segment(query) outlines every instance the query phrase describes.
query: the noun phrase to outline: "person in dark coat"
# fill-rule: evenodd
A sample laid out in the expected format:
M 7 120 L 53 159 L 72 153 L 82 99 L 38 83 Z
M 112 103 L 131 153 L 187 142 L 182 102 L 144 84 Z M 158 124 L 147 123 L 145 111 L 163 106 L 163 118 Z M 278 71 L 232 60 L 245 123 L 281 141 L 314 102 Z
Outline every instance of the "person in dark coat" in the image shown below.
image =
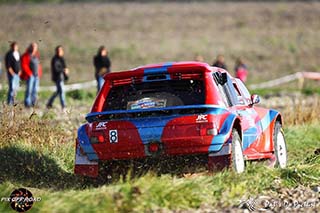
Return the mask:
M 7 71 L 8 80 L 9 86 L 7 102 L 9 106 L 14 104 L 14 100 L 17 92 L 18 86 L 19 88 L 20 79 L 19 75 L 21 74 L 20 59 L 20 54 L 18 51 L 18 45 L 15 41 L 10 44 L 10 50 L 6 53 L 5 60 L 5 64 Z
M 0 55 L 0 78 L 1 80 L 2 72 L 2 59 Z
M 95 77 L 97 81 L 97 87 L 98 93 L 102 87 L 104 82 L 104 78 L 103 77 L 105 74 L 110 72 L 111 64 L 111 62 L 108 56 L 108 52 L 106 48 L 103 46 L 101 46 L 98 50 L 97 54 L 98 55 L 94 56 L 93 62 L 95 69 Z
M 227 65 L 226 67 L 224 56 L 220 54 L 221 55 L 218 55 L 216 60 L 213 64 L 212 66 L 221 68 L 225 70 L 227 70 Z
M 51 65 L 52 79 L 56 86 L 56 90 L 50 98 L 47 104 L 47 108 L 52 108 L 53 103 L 56 97 L 59 96 L 62 109 L 64 109 L 66 106 L 65 100 L 64 83 L 65 80 L 68 80 L 68 75 L 69 71 L 66 64 L 64 57 L 64 52 L 63 47 L 60 45 L 55 48 L 55 54 L 51 61 Z

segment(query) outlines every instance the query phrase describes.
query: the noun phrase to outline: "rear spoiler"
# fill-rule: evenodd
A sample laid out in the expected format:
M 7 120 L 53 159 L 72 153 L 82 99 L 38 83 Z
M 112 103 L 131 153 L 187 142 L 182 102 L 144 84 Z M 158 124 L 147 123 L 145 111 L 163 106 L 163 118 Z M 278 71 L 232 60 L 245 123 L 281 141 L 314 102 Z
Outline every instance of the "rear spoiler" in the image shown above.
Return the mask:
M 226 110 L 225 108 L 217 105 L 189 105 L 187 106 L 179 106 L 160 108 L 156 108 L 132 110 L 117 110 L 100 112 L 96 112 L 90 113 L 86 115 L 86 119 L 89 123 L 97 121 L 115 120 L 126 119 L 138 118 L 147 117 L 156 117 L 163 116 L 178 115 L 195 114 L 212 113 L 217 114 L 221 113 Z

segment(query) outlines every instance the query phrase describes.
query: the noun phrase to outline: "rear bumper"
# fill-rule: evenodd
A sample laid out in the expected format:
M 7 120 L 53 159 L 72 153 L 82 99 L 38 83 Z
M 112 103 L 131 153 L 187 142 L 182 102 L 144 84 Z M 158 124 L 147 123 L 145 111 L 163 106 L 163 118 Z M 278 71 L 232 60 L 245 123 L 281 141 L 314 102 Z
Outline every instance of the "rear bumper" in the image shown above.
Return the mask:
M 216 149 L 219 151 L 224 144 L 216 145 L 218 144 L 212 145 L 210 144 L 208 145 L 197 142 L 197 143 L 184 144 L 161 142 L 163 143 L 152 142 L 154 143 L 142 144 L 138 147 L 134 147 L 137 149 L 119 150 L 114 150 L 107 152 L 103 152 L 103 145 L 101 148 L 95 147 L 96 152 L 98 156 L 99 161 L 118 160 L 125 160 L 143 158 L 151 157 L 168 156 L 184 155 L 205 154 L 209 154 L 209 150 Z M 155 151 L 150 147 L 153 146 L 156 145 Z
M 203 155 L 216 156 L 227 155 L 230 151 L 229 146 L 223 146 L 228 143 L 229 133 L 228 129 L 222 128 L 223 131 L 216 135 L 208 135 L 194 136 L 195 134 L 188 136 L 188 134 L 191 130 L 181 132 L 176 130 L 170 129 L 171 135 L 167 134 L 162 134 L 162 137 L 157 140 L 152 140 L 146 141 L 142 140 L 137 131 L 136 134 L 125 132 L 122 135 L 118 129 L 119 139 L 118 143 L 113 143 L 109 142 L 109 138 L 102 142 L 98 142 L 92 143 L 86 133 L 83 127 L 82 127 L 78 134 L 79 140 L 77 141 L 76 162 L 74 171 L 76 174 L 93 177 L 97 176 L 99 172 L 99 163 L 114 161 L 155 158 L 168 158 L 178 156 Z M 151 149 L 150 146 L 155 143 L 159 145 L 159 147 L 155 149 Z M 120 135 L 127 136 L 121 139 Z
M 91 161 L 84 155 L 76 154 L 76 163 L 74 169 L 74 173 L 84 176 L 93 177 L 97 177 L 99 172 L 99 164 L 108 163 L 108 162 L 117 161 L 140 160 L 146 160 L 151 159 L 158 160 L 162 161 L 164 159 L 168 159 L 174 157 L 178 157 L 187 158 L 192 156 L 199 155 L 207 156 L 211 159 L 213 159 L 209 157 L 224 156 L 230 154 L 231 150 L 230 144 L 224 144 L 218 152 L 214 152 L 208 153 L 209 146 L 195 146 L 173 147 L 169 148 L 171 149 L 167 149 L 163 146 L 160 146 L 158 151 L 153 153 L 146 151 L 146 154 L 141 154 L 141 151 L 133 152 L 127 153 L 129 152 L 117 152 L 106 154 L 106 153 L 100 156 L 99 161 Z M 146 150 L 149 148 L 145 145 L 144 149 Z
M 140 150 L 133 151 L 129 151 L 121 152 L 117 151 L 110 153 L 100 153 L 99 160 L 107 161 L 110 160 L 124 160 L 142 158 L 152 157 L 167 156 L 187 155 L 202 154 L 207 154 L 210 156 L 216 156 L 227 155 L 231 153 L 231 143 L 226 142 L 222 144 L 208 145 L 203 145 L 199 144 L 191 146 L 191 145 L 187 146 L 187 145 L 179 147 L 180 146 L 167 146 L 163 143 L 159 143 L 159 149 L 155 152 L 151 152 L 148 144 L 141 146 Z M 140 151 L 144 148 L 144 152 Z

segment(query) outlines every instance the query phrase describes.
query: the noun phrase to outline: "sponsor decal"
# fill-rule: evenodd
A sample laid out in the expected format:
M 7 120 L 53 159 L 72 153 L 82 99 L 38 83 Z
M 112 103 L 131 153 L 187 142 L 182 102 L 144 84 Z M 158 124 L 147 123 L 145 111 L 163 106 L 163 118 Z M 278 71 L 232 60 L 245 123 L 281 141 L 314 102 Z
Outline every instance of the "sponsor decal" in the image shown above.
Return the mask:
M 99 122 L 96 127 L 96 130 L 100 130 L 105 129 L 107 128 L 106 124 L 109 122 L 106 121 L 104 122 Z
M 157 108 L 161 108 L 166 107 L 166 100 L 164 99 L 146 98 L 145 98 L 135 101 L 128 102 L 127 110 L 128 109 L 134 110 L 137 109 L 142 109 Z
M 198 115 L 198 117 L 196 119 L 196 123 L 208 122 L 208 118 L 206 117 L 209 115 Z

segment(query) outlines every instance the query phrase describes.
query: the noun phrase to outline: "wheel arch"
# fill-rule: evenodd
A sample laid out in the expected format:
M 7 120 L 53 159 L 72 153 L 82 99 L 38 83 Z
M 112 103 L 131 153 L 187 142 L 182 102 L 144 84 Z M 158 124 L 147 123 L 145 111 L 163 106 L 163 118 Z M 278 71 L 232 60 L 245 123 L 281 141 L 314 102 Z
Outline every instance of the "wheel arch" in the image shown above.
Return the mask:
M 282 126 L 283 124 L 283 119 L 281 114 L 279 112 L 276 117 L 275 122 L 279 122 Z
M 268 132 L 268 133 L 265 134 L 269 134 L 269 138 L 270 136 L 268 143 L 270 143 L 271 150 L 274 151 L 274 146 L 275 140 L 274 142 L 276 123 L 279 122 L 282 127 L 283 123 L 283 119 L 282 115 L 278 112 L 276 111 L 270 110 L 270 113 L 277 113 L 274 115 L 274 119 L 271 122 L 270 127 L 271 127 Z
M 242 131 L 241 122 L 239 118 L 237 118 L 234 120 L 233 127 L 232 129 L 236 129 L 238 133 L 241 140 L 242 143 L 242 140 L 243 136 Z

